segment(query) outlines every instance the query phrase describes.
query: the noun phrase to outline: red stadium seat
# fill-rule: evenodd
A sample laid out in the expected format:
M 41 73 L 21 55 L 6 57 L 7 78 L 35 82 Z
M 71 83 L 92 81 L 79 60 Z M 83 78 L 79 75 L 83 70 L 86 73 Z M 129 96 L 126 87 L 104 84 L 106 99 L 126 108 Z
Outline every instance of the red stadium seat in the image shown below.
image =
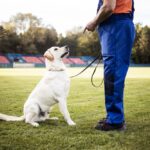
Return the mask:
M 42 64 L 44 63 L 37 57 L 31 56 L 23 56 L 22 58 L 28 63 Z
M 79 58 L 68 58 L 75 64 L 83 65 L 86 64 L 84 61 Z
M 9 64 L 10 63 L 8 59 L 4 56 L 0 56 L 0 63 L 5 64 Z
M 66 64 L 73 64 L 73 62 L 68 58 L 63 58 L 63 62 Z
M 44 63 L 45 63 L 45 58 L 43 57 L 39 57 L 40 60 Z

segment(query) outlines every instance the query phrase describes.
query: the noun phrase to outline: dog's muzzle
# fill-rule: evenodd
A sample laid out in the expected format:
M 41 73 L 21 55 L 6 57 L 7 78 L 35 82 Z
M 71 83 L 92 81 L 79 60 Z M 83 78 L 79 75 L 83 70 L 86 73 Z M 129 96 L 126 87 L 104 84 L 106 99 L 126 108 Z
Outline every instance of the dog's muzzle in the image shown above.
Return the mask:
M 69 54 L 69 50 L 68 50 L 63 54 L 61 55 L 61 59 L 62 58 Z

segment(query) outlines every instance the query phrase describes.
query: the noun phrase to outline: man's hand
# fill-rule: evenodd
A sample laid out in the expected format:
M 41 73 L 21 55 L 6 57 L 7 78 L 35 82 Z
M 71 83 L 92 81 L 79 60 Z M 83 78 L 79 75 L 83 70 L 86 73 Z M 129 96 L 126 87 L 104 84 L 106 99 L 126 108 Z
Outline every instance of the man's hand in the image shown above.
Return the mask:
M 93 20 L 89 22 L 84 29 L 83 33 L 87 32 L 85 31 L 87 30 L 93 32 L 97 26 L 97 25 L 96 21 Z
M 116 0 L 103 0 L 103 5 L 102 5 L 94 19 L 88 23 L 84 29 L 83 34 L 86 30 L 91 31 L 93 32 L 97 26 L 99 24 L 104 21 L 110 16 L 112 15 L 114 8 L 115 10 L 116 4 Z

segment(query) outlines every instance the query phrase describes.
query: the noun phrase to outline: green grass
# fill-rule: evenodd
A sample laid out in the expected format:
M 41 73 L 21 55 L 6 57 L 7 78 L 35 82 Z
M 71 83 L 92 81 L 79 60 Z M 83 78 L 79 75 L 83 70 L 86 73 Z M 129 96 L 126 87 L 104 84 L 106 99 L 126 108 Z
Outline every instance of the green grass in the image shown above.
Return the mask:
M 68 108 L 73 120 L 77 123 L 77 127 L 70 127 L 67 125 L 59 111 L 57 106 L 55 106 L 52 112 L 51 116 L 55 116 L 59 117 L 59 121 L 48 121 L 41 123 L 39 127 L 35 128 L 23 122 L 10 122 L 0 121 L 0 149 L 25 150 L 47 150 L 45 149 L 52 150 L 110 150 L 150 150 L 150 78 L 148 79 L 127 79 L 126 83 L 125 96 L 125 113 L 127 125 L 127 130 L 124 132 L 105 132 L 97 131 L 93 128 L 99 119 L 105 117 L 104 97 L 104 93 L 103 88 L 93 88 L 90 83 L 89 79 L 73 79 L 71 83 L 71 87 L 70 92 L 68 99 Z M 23 104 L 31 91 L 39 81 L 41 77 L 29 77 L 10 76 L 0 76 L 0 112 L 3 113 L 20 116 L 22 113 Z M 97 78 L 96 80 L 97 84 L 99 81 Z

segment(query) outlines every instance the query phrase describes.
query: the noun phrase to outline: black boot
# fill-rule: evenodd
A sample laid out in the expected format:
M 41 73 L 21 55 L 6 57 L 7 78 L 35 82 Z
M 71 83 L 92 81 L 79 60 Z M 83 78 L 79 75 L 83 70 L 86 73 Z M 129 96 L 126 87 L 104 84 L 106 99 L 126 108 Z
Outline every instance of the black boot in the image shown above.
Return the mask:
M 126 126 L 124 122 L 119 124 L 111 124 L 106 122 L 106 119 L 102 119 L 104 120 L 99 121 L 95 128 L 95 129 L 103 131 L 114 131 L 112 130 L 124 131 L 126 128 Z

